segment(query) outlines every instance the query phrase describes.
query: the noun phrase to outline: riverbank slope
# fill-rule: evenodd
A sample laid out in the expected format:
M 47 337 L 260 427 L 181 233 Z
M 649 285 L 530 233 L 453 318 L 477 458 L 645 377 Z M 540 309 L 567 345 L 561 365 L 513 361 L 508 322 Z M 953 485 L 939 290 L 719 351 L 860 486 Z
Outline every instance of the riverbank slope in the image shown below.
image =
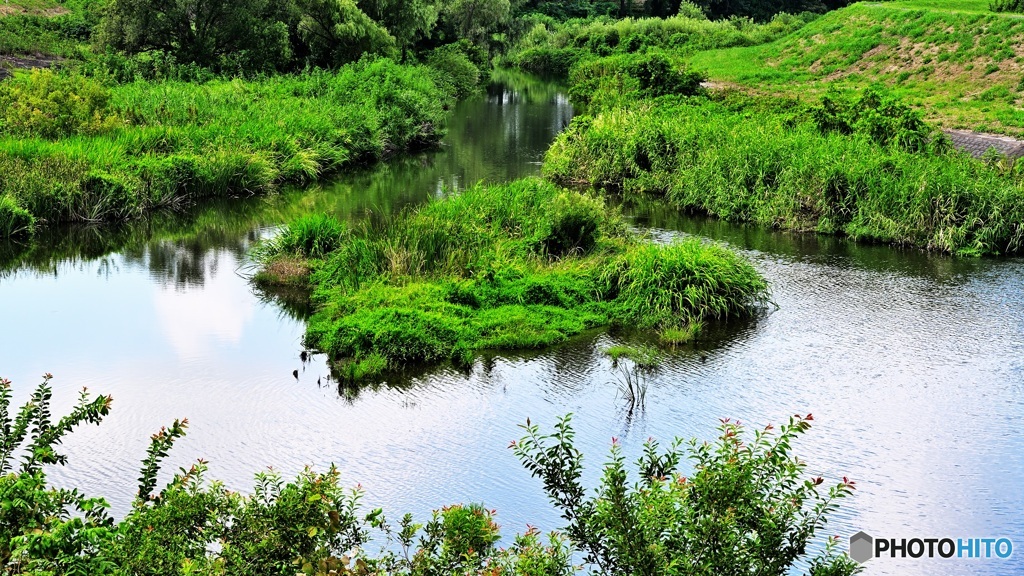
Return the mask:
M 732 86 L 752 93 L 816 100 L 831 87 L 858 88 L 874 84 L 882 85 L 890 94 L 915 102 L 928 120 L 944 128 L 1019 135 L 1024 134 L 1024 21 L 1018 14 L 990 12 L 987 2 L 940 2 L 913 0 L 900 2 L 860 3 L 826 14 L 788 35 L 761 45 L 703 51 L 686 57 L 690 66 L 706 71 L 710 80 L 718 86 Z

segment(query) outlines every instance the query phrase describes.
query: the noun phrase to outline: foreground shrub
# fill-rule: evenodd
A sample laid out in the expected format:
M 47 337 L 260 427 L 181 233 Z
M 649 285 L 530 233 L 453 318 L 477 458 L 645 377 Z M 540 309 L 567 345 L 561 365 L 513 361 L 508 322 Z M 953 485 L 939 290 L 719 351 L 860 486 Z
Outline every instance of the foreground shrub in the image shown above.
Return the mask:
M 553 345 L 593 327 L 619 326 L 661 331 L 678 329 L 705 320 L 725 320 L 748 315 L 766 301 L 767 284 L 751 266 L 723 248 L 694 239 L 667 245 L 653 245 L 627 230 L 619 215 L 596 197 L 565 190 L 534 178 L 502 186 L 476 187 L 381 223 L 365 224 L 345 234 L 335 250 L 310 265 L 313 300 L 318 310 L 307 326 L 306 344 L 328 353 L 343 378 L 356 380 L 425 363 L 470 362 L 478 349 L 528 349 Z M 257 283 L 274 282 L 277 263 L 311 252 L 292 239 L 293 231 L 306 228 L 297 223 L 264 251 L 263 269 L 256 277 Z
M 833 540 L 812 561 L 806 551 L 841 499 L 853 493 L 854 483 L 846 479 L 819 493 L 823 478 L 802 479 L 806 465 L 792 454 L 792 443 L 810 427 L 810 416 L 795 416 L 775 434 L 771 425 L 747 438 L 743 426 L 724 420 L 716 443 L 691 441 L 685 453 L 678 439 L 662 452 L 657 442 L 649 439 L 635 467 L 636 481 L 632 482 L 620 447 L 614 442 L 596 493 L 590 497 L 582 484 L 583 454 L 574 446 L 574 433 L 568 416 L 558 423 L 551 434 L 541 434 L 539 426 L 526 424 L 527 435 L 511 447 L 525 467 L 544 482 L 544 490 L 567 523 L 566 533 L 600 574 L 676 575 L 760 574 L 781 576 L 790 573 L 795 563 L 809 560 L 818 568 L 815 574 L 854 574 L 858 566 L 844 555 L 835 554 Z M 686 457 L 693 461 L 693 475 L 685 477 L 679 468 Z
M 66 458 L 54 451 L 64 437 L 81 423 L 99 423 L 112 406 L 110 397 L 83 395 L 69 414 L 54 422 L 50 410 L 49 374 L 23 407 L 12 415 L 10 381 L 0 380 L 0 567 L 8 574 L 292 576 L 570 576 L 590 567 L 589 573 L 661 575 L 789 574 L 797 564 L 809 565 L 811 576 L 842 576 L 857 573 L 857 565 L 836 550 L 831 539 L 812 558 L 808 551 L 842 498 L 851 494 L 855 483 L 846 479 L 821 492 L 824 478 L 804 478 L 805 464 L 792 455 L 792 443 L 809 428 L 812 417 L 795 417 L 775 435 L 770 425 L 747 440 L 742 426 L 725 420 L 715 443 L 692 441 L 684 454 L 677 439 L 665 452 L 651 439 L 637 465 L 637 481 L 632 484 L 619 446 L 615 442 L 596 493 L 589 497 L 581 481 L 583 465 L 567 415 L 548 436 L 527 421 L 526 436 L 511 445 L 527 470 L 544 481 L 544 489 L 566 522 L 565 534 L 554 532 L 544 539 L 534 527 L 516 537 L 510 547 L 498 548 L 500 533 L 493 512 L 478 504 L 448 506 L 435 511 L 428 522 L 418 525 L 408 513 L 393 527 L 379 509 L 361 512 L 362 491 L 342 489 L 336 468 L 320 474 L 307 469 L 287 483 L 275 472 L 258 473 L 253 494 L 242 495 L 225 490 L 220 482 L 205 480 L 205 461 L 178 472 L 164 488 L 156 490 L 157 473 L 175 441 L 185 435 L 187 420 L 177 422 L 153 435 L 142 466 L 137 499 L 124 519 L 114 523 L 102 498 L 86 498 L 79 491 L 49 487 L 43 465 L 65 465 Z M 693 474 L 682 476 L 684 456 L 693 461 Z M 575 551 L 583 553 L 588 566 L 573 566 Z M 378 553 L 369 552 L 371 542 L 382 545 Z

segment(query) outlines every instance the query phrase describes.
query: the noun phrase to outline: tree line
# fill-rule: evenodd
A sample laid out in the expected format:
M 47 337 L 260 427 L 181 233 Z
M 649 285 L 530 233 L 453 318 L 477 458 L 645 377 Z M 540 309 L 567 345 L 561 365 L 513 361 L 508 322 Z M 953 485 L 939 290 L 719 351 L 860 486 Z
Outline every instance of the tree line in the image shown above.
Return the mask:
M 94 37 L 102 48 L 131 55 L 158 50 L 180 62 L 218 69 L 247 72 L 280 72 L 311 67 L 336 68 L 370 53 L 399 59 L 462 40 L 470 57 L 483 67 L 493 52 L 507 46 L 526 21 L 539 16 L 557 19 L 608 17 L 665 17 L 696 8 L 711 18 L 746 17 L 764 21 L 777 13 L 822 12 L 848 4 L 848 0 L 615 0 L 151 0 L 112 0 L 96 10 L 99 15 Z

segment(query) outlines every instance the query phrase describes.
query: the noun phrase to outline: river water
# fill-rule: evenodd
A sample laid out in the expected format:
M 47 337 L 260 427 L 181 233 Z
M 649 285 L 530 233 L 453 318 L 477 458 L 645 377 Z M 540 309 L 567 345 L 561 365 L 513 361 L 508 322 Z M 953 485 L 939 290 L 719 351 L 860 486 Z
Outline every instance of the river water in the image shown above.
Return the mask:
M 321 210 L 352 219 L 394 211 L 479 180 L 500 181 L 536 173 L 544 150 L 573 114 L 566 97 L 553 85 L 512 76 L 454 110 L 442 150 L 388 163 L 313 189 L 203 206 L 184 216 L 160 215 L 124 228 L 68 228 L 44 234 L 35 245 L 0 244 L 0 376 L 12 379 L 20 402 L 46 371 L 54 374 L 55 414 L 69 408 L 81 387 L 114 396 L 114 410 L 100 426 L 78 429 L 63 445 L 71 464 L 50 471 L 55 482 L 107 497 L 116 514 L 128 510 L 149 435 L 175 418 L 189 417 L 189 434 L 177 444 L 162 476 L 201 457 L 211 461 L 211 475 L 237 491 L 249 489 L 253 473 L 270 465 L 290 476 L 305 466 L 338 465 L 347 483 L 363 485 L 367 507 L 382 506 L 393 518 L 408 510 L 421 519 L 443 504 L 477 501 L 495 509 L 506 533 L 560 524 L 539 487 L 506 447 L 526 418 L 546 426 L 571 411 L 592 484 L 613 436 L 634 456 L 647 437 L 713 438 L 719 418 L 731 417 L 760 426 L 798 414 L 814 414 L 814 428 L 795 445 L 810 473 L 857 480 L 858 489 L 825 530 L 844 539 L 859 530 L 884 538 L 1008 537 L 1018 546 L 1010 560 L 873 559 L 865 575 L 1024 573 L 1024 259 L 957 259 L 693 218 L 656 208 L 629 213 L 635 225 L 662 239 L 691 234 L 711 238 L 742 252 L 770 280 L 777 309 L 759 320 L 726 328 L 675 355 L 649 381 L 644 409 L 629 410 L 617 384 L 620 375 L 601 353 L 616 337 L 595 333 L 540 354 L 487 357 L 467 372 L 441 368 L 405 382 L 346 392 L 332 384 L 322 355 L 299 361 L 305 312 L 254 292 L 246 278 L 252 244 L 298 214 Z

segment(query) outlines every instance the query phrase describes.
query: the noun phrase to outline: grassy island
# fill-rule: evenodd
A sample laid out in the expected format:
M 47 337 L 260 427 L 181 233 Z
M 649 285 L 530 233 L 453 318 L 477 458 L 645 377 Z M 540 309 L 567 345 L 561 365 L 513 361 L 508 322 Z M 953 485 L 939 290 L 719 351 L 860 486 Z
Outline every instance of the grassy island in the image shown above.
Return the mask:
M 748 315 L 767 300 L 767 284 L 747 262 L 720 246 L 692 238 L 660 246 L 627 229 L 620 217 L 597 197 L 563 189 L 542 180 L 527 179 L 500 186 L 479 186 L 385 221 L 349 227 L 329 217 L 317 215 L 299 219 L 263 249 L 263 267 L 255 279 L 263 285 L 308 283 L 318 310 L 308 325 L 306 344 L 329 353 L 349 378 L 358 379 L 422 363 L 467 362 L 482 349 L 529 349 L 558 343 L 589 329 L 620 325 L 656 331 L 668 342 L 683 338 L 702 322 Z

